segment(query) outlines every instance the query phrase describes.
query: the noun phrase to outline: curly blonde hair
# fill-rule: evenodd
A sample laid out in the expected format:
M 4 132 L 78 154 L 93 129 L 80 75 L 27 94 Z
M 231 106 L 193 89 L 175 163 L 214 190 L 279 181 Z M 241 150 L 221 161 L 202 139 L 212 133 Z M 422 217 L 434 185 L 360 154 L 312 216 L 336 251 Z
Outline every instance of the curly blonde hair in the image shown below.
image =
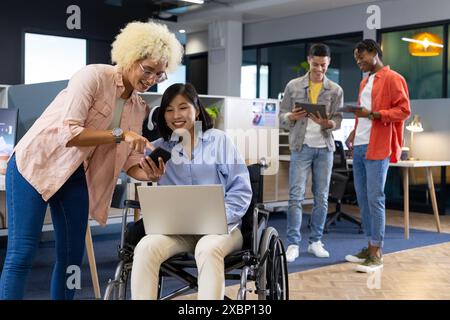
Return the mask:
M 164 59 L 168 61 L 167 72 L 173 72 L 177 68 L 181 61 L 183 54 L 183 48 L 173 33 L 169 31 L 166 25 L 153 22 L 132 22 L 127 24 L 125 28 L 117 35 L 115 40 L 112 45 L 111 55 L 112 61 L 125 70 L 130 69 L 135 62 L 142 59 L 151 58 L 157 61 Z

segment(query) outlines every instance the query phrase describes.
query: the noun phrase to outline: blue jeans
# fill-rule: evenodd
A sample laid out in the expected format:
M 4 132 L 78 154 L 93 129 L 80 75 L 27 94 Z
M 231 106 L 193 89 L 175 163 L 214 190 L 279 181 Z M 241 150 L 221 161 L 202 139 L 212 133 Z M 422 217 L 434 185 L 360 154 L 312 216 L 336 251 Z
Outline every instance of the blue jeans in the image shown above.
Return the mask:
M 362 221 L 365 233 L 371 246 L 383 247 L 385 231 L 385 195 L 384 190 L 389 164 L 389 157 L 382 160 L 366 160 L 367 145 L 354 146 L 353 167 L 354 183 L 357 197 L 358 205 L 360 209 Z
M 7 252 L 0 280 L 0 299 L 20 299 L 24 297 L 26 281 L 31 270 L 33 261 L 37 251 L 47 206 L 50 205 L 55 234 L 56 250 L 56 262 L 54 266 L 51 283 L 51 299 L 72 299 L 76 289 L 69 289 L 66 284 L 67 278 L 74 274 L 73 272 L 66 273 L 68 266 L 80 266 L 83 258 L 85 237 L 88 215 L 88 194 L 86 180 L 83 166 L 79 167 L 57 192 L 46 203 L 34 188 L 18 171 L 14 154 L 8 163 L 6 175 L 6 193 L 8 216 L 8 239 Z M 73 283 L 70 278 L 69 283 Z
M 301 240 L 301 235 L 300 231 L 302 220 L 302 204 L 305 194 L 307 179 L 310 172 L 312 169 L 312 190 L 314 198 L 313 209 L 311 219 L 311 233 L 309 239 L 309 243 L 315 242 L 319 241 L 322 237 L 328 209 L 328 203 L 329 187 L 333 163 L 333 152 L 325 148 L 312 148 L 304 144 L 300 152 L 292 151 L 289 172 L 289 183 L 290 187 L 289 196 L 287 218 L 287 239 L 288 245 L 299 245 Z

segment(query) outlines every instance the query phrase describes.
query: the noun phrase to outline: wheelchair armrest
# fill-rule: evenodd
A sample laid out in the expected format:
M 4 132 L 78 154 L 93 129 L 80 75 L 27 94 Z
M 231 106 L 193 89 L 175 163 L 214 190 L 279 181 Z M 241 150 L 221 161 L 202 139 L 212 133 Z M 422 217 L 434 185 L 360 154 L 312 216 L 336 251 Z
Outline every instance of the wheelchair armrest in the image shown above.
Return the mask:
M 140 202 L 135 200 L 125 200 L 124 202 L 124 206 L 127 208 L 132 209 L 140 209 Z
M 258 214 L 262 214 L 267 217 L 268 217 L 270 213 L 266 208 L 265 210 L 265 205 L 262 203 L 257 203 L 256 205 L 255 203 L 255 208 L 257 208 Z

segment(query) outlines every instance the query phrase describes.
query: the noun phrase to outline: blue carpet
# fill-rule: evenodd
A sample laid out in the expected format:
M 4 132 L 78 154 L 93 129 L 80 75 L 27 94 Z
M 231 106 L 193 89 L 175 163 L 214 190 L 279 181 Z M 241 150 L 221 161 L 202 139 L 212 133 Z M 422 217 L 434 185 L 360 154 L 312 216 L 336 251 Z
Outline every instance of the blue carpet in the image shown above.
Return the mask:
M 341 221 L 331 229 L 329 234 L 325 234 L 322 240 L 330 254 L 330 259 L 317 258 L 307 252 L 307 246 L 309 231 L 306 225 L 310 217 L 306 214 L 303 219 L 301 248 L 300 257 L 294 262 L 287 265 L 290 273 L 316 268 L 343 262 L 346 254 L 357 252 L 362 247 L 367 245 L 367 240 L 363 234 L 358 234 L 356 228 L 351 224 L 345 221 Z M 49 290 L 52 266 L 55 259 L 54 241 L 41 242 L 27 286 L 25 299 L 49 299 Z M 387 226 L 386 231 L 384 253 L 394 252 L 424 246 L 446 242 L 450 242 L 450 234 L 441 234 L 433 232 L 410 229 L 410 240 L 404 239 L 404 228 L 393 227 Z M 95 236 L 94 244 L 101 291 L 103 294 L 109 278 L 113 277 L 118 260 L 117 255 L 117 248 L 120 237 L 118 233 Z M 77 292 L 75 299 L 94 299 L 87 260 L 85 257 L 82 268 L 82 278 L 81 283 L 82 289 Z M 278 230 L 286 246 L 286 217 L 284 213 L 271 215 L 270 224 Z M 180 284 L 179 280 L 166 280 L 163 292 L 176 288 Z M 5 248 L 0 248 L 0 264 L 2 267 L 5 254 Z M 227 285 L 237 283 L 227 281 Z M 111 226 L 108 228 L 117 228 L 117 226 Z

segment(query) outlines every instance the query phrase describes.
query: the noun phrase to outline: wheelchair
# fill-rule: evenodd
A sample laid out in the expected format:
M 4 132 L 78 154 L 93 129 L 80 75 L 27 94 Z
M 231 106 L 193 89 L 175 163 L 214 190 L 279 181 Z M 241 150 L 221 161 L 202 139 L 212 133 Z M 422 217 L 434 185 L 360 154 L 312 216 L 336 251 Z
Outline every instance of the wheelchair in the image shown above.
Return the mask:
M 236 300 L 246 300 L 248 292 L 257 294 L 259 300 L 288 300 L 289 296 L 288 281 L 288 272 L 284 246 L 276 229 L 268 225 L 269 213 L 262 204 L 263 178 L 261 171 L 263 167 L 260 163 L 248 166 L 253 194 L 250 206 L 243 218 L 241 230 L 244 240 L 242 249 L 232 253 L 224 258 L 226 280 L 239 280 L 239 287 Z M 125 200 L 125 206 L 123 210 L 121 239 L 118 249 L 119 264 L 116 268 L 114 278 L 109 280 L 104 296 L 105 300 L 126 300 L 127 289 L 133 262 L 133 251 L 138 242 L 145 234 L 142 223 L 142 219 L 136 222 L 127 223 L 127 217 L 130 209 L 140 209 L 139 201 Z M 196 262 L 193 253 L 180 253 L 163 262 L 160 268 L 158 291 L 159 300 L 166 300 L 174 298 L 197 288 L 197 278 L 185 269 L 196 268 Z M 174 277 L 180 280 L 185 285 L 162 297 L 163 282 L 165 277 Z M 254 288 L 248 288 L 248 281 L 254 281 Z M 240 273 L 232 272 L 240 269 Z M 232 299 L 225 296 L 226 301 Z

